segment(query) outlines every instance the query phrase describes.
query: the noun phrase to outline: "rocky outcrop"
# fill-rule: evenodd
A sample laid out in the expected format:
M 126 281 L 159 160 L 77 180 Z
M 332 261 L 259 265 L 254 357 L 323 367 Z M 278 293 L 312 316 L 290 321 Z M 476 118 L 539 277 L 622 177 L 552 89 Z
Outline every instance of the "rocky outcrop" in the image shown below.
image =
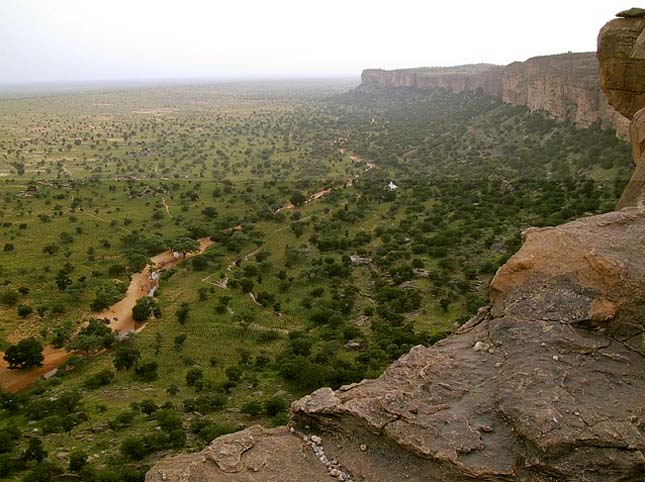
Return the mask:
M 257 425 L 237 433 L 221 436 L 199 454 L 183 455 L 164 461 L 151 469 L 146 476 L 146 481 L 218 482 L 222 481 L 233 482 L 246 482 L 254 480 L 275 481 L 296 481 L 329 482 L 328 472 L 312 450 L 307 447 L 303 440 L 286 428 L 267 430 Z
M 645 105 L 645 80 L 643 76 L 643 66 L 645 62 L 645 13 L 639 9 L 635 9 L 634 13 L 625 16 L 626 12 L 619 14 L 622 18 L 615 19 L 604 26 L 599 35 L 598 44 L 598 57 L 600 65 L 600 82 L 609 99 L 610 104 L 630 120 L 635 113 Z
M 363 71 L 361 79 L 361 88 L 394 88 L 409 87 L 423 89 L 444 88 L 456 92 L 460 92 L 481 89 L 490 95 L 501 97 L 502 93 L 501 74 L 504 68 L 490 64 L 469 65 L 445 68 L 430 68 L 404 69 L 389 71 L 378 69 L 369 69 Z
M 162 460 L 146 476 L 148 482 L 242 481 L 247 482 L 332 480 L 382 482 L 426 481 L 437 482 L 642 482 L 645 478 L 645 315 L 645 207 L 633 203 L 618 211 L 579 220 L 557 227 L 526 230 L 522 248 L 500 269 L 491 283 L 491 306 L 483 308 L 453 336 L 431 347 L 418 346 L 388 368 L 381 377 L 337 389 L 322 388 L 291 405 L 291 427 L 268 430 L 256 427 L 216 439 L 204 452 Z M 643 111 L 637 90 L 612 87 L 626 84 L 609 80 L 609 99 L 625 115 L 632 118 L 631 129 L 635 155 L 642 168 Z M 641 36 L 618 34 L 609 23 L 599 38 L 601 66 L 607 53 L 613 66 L 602 75 L 617 76 L 626 71 L 605 43 L 609 37 L 626 52 Z M 628 21 L 641 22 L 638 12 L 630 11 Z M 625 65 L 635 65 L 632 58 L 624 57 Z M 636 74 L 645 79 L 645 65 Z M 625 21 L 614 23 L 622 30 Z
M 410 87 L 422 89 L 443 88 L 456 92 L 482 89 L 485 93 L 501 98 L 504 102 L 526 106 L 532 111 L 542 111 L 558 120 L 569 120 L 585 128 L 598 121 L 606 128 L 614 128 L 621 137 L 628 137 L 628 121 L 609 105 L 607 98 L 599 88 L 598 62 L 595 53 L 571 53 L 559 55 L 536 57 L 523 62 L 516 62 L 504 67 L 487 64 L 468 65 L 459 67 L 406 69 L 388 71 L 377 69 L 365 70 L 362 75 L 360 89 Z
M 601 30 L 598 40 L 598 57 L 600 64 L 600 82 L 608 97 L 610 103 L 627 118 L 631 119 L 630 134 L 636 167 L 633 177 L 621 197 L 618 208 L 645 204 L 645 108 L 645 78 L 643 74 L 645 70 L 645 9 L 633 9 L 619 13 L 619 18 L 610 22 Z

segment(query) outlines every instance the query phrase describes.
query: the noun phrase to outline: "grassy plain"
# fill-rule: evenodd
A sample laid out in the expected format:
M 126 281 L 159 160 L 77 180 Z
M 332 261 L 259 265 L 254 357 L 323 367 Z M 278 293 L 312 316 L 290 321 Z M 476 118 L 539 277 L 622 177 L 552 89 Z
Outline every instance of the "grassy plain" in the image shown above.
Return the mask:
M 283 424 L 289 401 L 321 385 L 337 386 L 379 374 L 386 365 L 417 343 L 430 344 L 451 331 L 487 302 L 487 285 L 498 266 L 519 247 L 521 228 L 561 223 L 578 216 L 611 210 L 630 170 L 627 146 L 596 126 L 585 130 L 557 123 L 481 94 L 349 91 L 350 82 L 157 87 L 11 96 L 0 99 L 0 341 L 2 349 L 28 336 L 49 345 L 61 333 L 71 340 L 98 298 L 116 299 L 146 258 L 173 246 L 177 239 L 211 236 L 215 242 L 204 254 L 165 272 L 156 295 L 161 312 L 127 343 L 139 350 L 139 363 L 156 362 L 157 378 L 145 380 L 133 370 L 114 369 L 114 349 L 76 360 L 49 380 L 39 381 L 27 395 L 3 395 L 1 428 L 17 427 L 16 440 L 0 448 L 0 472 L 9 464 L 4 477 L 19 479 L 37 469 L 35 461 L 19 462 L 31 438 L 42 440 L 52 463 L 65 468 L 73 451 L 83 449 L 90 458 L 82 480 L 136 480 L 151 461 L 170 452 L 197 449 L 218 434 L 253 423 Z M 72 392 L 81 398 L 71 411 L 76 421 L 67 427 L 54 403 Z M 306 197 L 331 187 L 331 193 L 292 209 L 280 209 L 299 193 Z M 166 432 L 162 415 L 171 412 L 181 420 L 162 442 L 152 437 Z M 108 370 L 112 374 L 106 385 L 90 387 L 87 380 Z M 145 448 L 139 457 L 123 446 L 133 439 Z M 63 291 L 57 283 L 62 269 L 70 280 Z M 152 400 L 157 410 L 142 409 L 141 400 Z M 132 477 L 114 467 L 130 467 L 137 473 Z M 385 187 L 390 180 L 400 186 L 392 192 Z M 189 311 L 184 324 L 178 320 L 181 310 Z M 34 310 L 20 317 L 19 306 Z M 187 380 L 199 371 L 198 384 Z

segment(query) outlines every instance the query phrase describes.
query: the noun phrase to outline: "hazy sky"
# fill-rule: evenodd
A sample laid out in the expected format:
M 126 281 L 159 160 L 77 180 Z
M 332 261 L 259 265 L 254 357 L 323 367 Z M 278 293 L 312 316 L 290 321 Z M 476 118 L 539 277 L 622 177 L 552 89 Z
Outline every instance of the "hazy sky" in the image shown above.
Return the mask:
M 364 67 L 393 68 L 487 62 L 503 64 L 541 54 L 595 50 L 597 34 L 601 26 L 620 10 L 634 6 L 635 1 L 613 0 L 441 0 L 225 0 L 0 0 L 0 83 L 20 82 L 170 78 L 358 76 Z

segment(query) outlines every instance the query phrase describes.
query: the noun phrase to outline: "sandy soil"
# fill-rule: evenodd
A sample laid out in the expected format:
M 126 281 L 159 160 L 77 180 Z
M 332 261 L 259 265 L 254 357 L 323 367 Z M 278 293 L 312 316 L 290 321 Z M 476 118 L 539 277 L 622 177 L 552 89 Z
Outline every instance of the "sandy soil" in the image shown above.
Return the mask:
M 171 251 L 167 251 L 151 258 L 152 264 L 132 276 L 131 282 L 125 295 L 121 300 L 102 312 L 91 316 L 95 318 L 105 318 L 110 320 L 110 328 L 119 332 L 138 331 L 144 328 L 145 324 L 137 324 L 132 317 L 132 310 L 137 300 L 145 296 L 158 285 L 158 279 L 151 276 L 153 272 L 168 269 L 182 261 L 183 257 L 175 258 Z M 59 349 L 48 346 L 43 350 L 44 360 L 43 366 L 27 370 L 9 370 L 0 351 L 0 386 L 7 391 L 16 392 L 28 387 L 38 378 L 63 364 L 72 355 L 63 348 Z M 209 238 L 202 238 L 200 242 L 200 247 L 197 253 L 187 255 L 186 259 L 201 253 L 214 242 Z

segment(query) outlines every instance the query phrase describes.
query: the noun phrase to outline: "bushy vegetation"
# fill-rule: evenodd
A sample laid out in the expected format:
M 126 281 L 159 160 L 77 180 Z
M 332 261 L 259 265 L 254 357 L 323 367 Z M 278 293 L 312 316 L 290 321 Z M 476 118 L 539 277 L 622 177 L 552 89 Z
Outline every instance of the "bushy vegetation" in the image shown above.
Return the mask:
M 138 481 L 158 453 L 199 449 L 215 437 L 254 423 L 283 424 L 291 401 L 320 386 L 337 387 L 381 374 L 385 367 L 417 344 L 435 344 L 487 303 L 487 285 L 497 268 L 520 247 L 522 228 L 559 223 L 612 208 L 631 168 L 626 144 L 596 126 L 584 130 L 558 123 L 479 93 L 395 91 L 343 93 L 349 86 L 234 85 L 145 89 L 1 100 L 16 122 L 0 125 L 0 171 L 3 175 L 0 209 L 4 249 L 0 253 L 0 329 L 7 361 L 17 372 L 41 364 L 43 346 L 70 350 L 70 355 L 55 375 L 18 394 L 0 392 L 0 478 L 46 481 L 63 472 L 74 472 L 84 481 Z M 176 252 L 180 263 L 163 271 L 154 297 L 142 292 L 131 313 L 146 329 L 126 337 L 110 331 L 110 306 L 125 295 L 131 277 L 167 248 Z M 203 254 L 186 259 L 204 236 L 215 241 Z

